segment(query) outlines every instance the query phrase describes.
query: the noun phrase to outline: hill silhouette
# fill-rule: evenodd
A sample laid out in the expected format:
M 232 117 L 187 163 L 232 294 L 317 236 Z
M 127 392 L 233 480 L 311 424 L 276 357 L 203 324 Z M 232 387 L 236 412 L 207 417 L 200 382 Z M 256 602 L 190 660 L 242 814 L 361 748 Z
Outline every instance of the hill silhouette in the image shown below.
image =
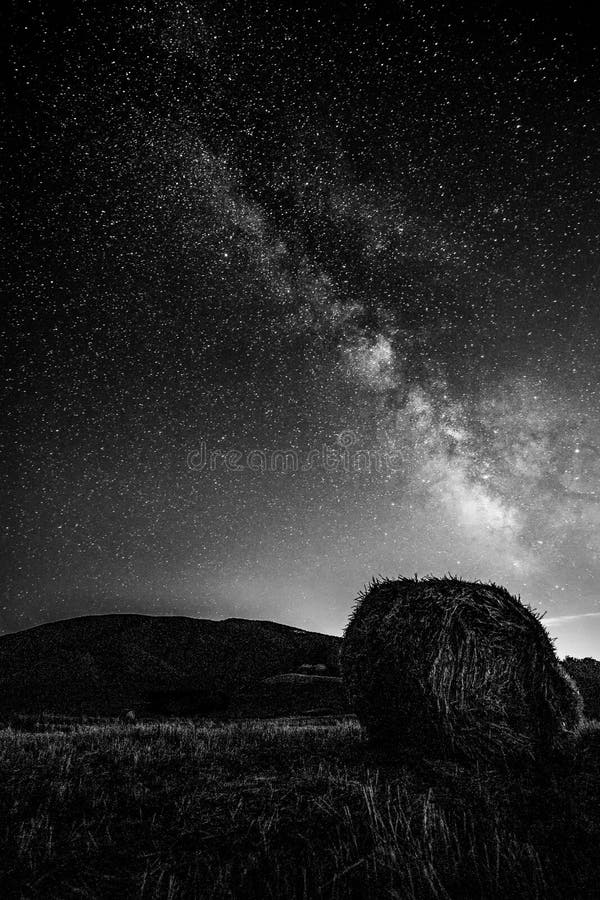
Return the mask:
M 303 630 L 273 622 L 231 618 L 219 621 L 180 617 L 159 617 L 127 614 L 81 617 L 45 624 L 17 633 L 0 636 L 0 711 L 28 712 L 49 711 L 68 714 L 111 715 L 130 707 L 141 713 L 185 713 L 218 711 L 234 707 L 249 693 L 260 696 L 256 689 L 265 679 L 298 670 L 303 664 L 325 665 L 325 675 L 336 676 L 341 638 Z

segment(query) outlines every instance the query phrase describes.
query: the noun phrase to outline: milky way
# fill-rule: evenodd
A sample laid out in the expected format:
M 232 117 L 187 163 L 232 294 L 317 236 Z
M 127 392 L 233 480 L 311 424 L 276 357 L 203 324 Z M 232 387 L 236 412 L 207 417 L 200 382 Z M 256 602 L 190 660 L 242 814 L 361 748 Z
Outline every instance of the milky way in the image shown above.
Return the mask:
M 587 11 L 576 4 L 554 19 L 547 9 L 446 4 L 341 4 L 337 10 L 244 3 L 173 3 L 77 4 L 69 13 L 30 4 L 10 16 L 5 251 L 10 297 L 4 328 L 4 558 L 0 620 L 5 631 L 71 615 L 119 611 L 270 618 L 317 630 L 341 631 L 358 590 L 375 574 L 453 573 L 502 583 L 547 615 L 562 652 L 598 655 L 600 552 L 600 394 L 598 387 L 600 256 L 598 58 Z

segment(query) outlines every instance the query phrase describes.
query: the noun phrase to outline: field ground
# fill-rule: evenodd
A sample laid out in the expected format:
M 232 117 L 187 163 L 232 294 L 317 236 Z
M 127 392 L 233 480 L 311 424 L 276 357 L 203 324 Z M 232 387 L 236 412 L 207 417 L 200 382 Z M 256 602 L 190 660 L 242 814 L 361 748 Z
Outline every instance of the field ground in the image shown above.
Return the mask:
M 0 897 L 8 898 L 120 898 L 227 898 L 291 900 L 318 897 L 363 900 L 449 898 L 596 898 L 600 877 L 600 732 L 589 726 L 575 754 L 555 761 L 542 771 L 517 772 L 464 769 L 456 764 L 423 761 L 415 768 L 377 759 L 367 746 L 357 722 L 351 719 L 247 721 L 217 724 L 186 721 L 160 723 L 76 725 L 41 733 L 0 729 Z

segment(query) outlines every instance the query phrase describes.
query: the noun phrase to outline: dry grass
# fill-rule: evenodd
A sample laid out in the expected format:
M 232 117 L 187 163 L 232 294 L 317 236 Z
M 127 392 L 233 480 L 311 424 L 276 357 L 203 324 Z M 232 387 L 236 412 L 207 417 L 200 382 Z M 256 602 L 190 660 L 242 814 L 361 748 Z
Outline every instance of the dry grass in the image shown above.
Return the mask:
M 578 807 L 577 784 L 569 774 L 559 786 L 554 775 L 540 786 L 530 772 L 523 783 L 506 783 L 496 772 L 464 770 L 458 765 L 425 765 L 418 771 L 382 763 L 370 755 L 357 722 L 350 719 L 336 722 L 280 721 L 198 726 L 193 723 L 82 726 L 63 733 L 0 732 L 0 881 L 3 898 L 224 898 L 403 898 L 421 900 L 444 898 L 580 897 L 587 881 L 595 887 L 599 873 L 596 853 L 587 858 L 586 841 L 598 842 L 597 785 L 588 772 Z M 588 733 L 586 750 L 595 749 Z

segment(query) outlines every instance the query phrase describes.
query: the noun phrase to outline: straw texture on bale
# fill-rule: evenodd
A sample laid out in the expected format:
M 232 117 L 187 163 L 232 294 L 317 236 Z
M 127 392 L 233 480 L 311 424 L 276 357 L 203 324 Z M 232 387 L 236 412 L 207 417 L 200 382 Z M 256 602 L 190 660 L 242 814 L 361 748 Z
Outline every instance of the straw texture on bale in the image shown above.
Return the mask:
M 559 663 L 552 642 L 536 613 L 500 586 L 457 578 L 424 578 L 373 581 L 362 593 L 345 632 L 341 650 L 342 674 L 349 701 L 372 742 L 399 754 L 477 758 L 535 758 L 551 750 L 557 737 L 575 728 L 581 717 L 581 699 L 576 687 Z

